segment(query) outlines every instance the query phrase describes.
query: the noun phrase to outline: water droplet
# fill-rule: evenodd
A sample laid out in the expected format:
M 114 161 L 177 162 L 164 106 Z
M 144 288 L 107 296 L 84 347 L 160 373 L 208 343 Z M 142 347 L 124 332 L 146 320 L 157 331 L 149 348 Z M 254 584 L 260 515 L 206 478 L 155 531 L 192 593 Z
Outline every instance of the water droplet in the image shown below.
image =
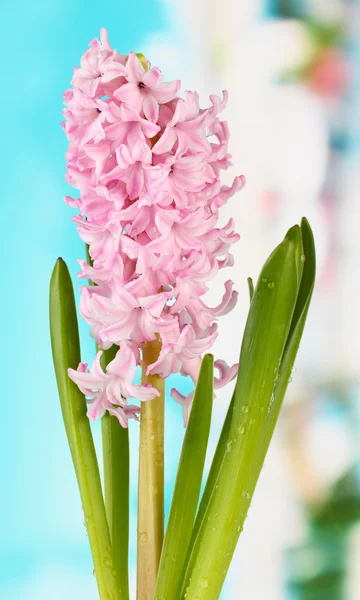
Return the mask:
M 202 588 L 204 588 L 208 587 L 208 582 L 207 578 L 203 577 L 202 577 L 200 581 L 200 584 Z
M 249 409 L 249 405 L 245 405 L 241 407 L 243 408 L 241 409 L 243 413 L 248 413 Z
M 273 282 L 269 282 L 268 284 L 268 288 L 271 289 L 273 289 L 275 287 L 275 283 Z
M 301 262 L 304 263 L 306 259 L 305 255 L 303 253 L 300 258 Z
M 145 532 L 142 532 L 140 535 L 140 542 L 144 543 L 147 542 L 148 536 L 149 535 Z
M 250 425 L 253 425 L 255 423 L 255 419 L 253 417 L 249 422 Z
M 272 393 L 269 404 L 268 411 L 269 412 L 270 412 L 275 399 L 274 393 Z
M 108 568 L 112 567 L 112 561 L 110 557 L 105 557 L 103 560 L 103 562 L 104 566 Z
M 238 432 L 240 435 L 244 434 L 245 430 L 245 423 L 242 423 L 238 428 Z
M 264 277 L 261 279 L 262 283 L 266 283 L 267 282 L 267 278 Z
M 227 443 L 226 448 L 226 452 L 230 452 L 231 450 L 232 440 L 231 440 Z
M 112 569 L 112 574 L 115 579 L 117 576 L 116 570 L 114 569 Z
M 288 382 L 289 383 L 293 382 L 292 381 L 292 377 L 290 375 Z
M 150 434 L 150 440 L 154 440 L 155 438 L 155 434 L 151 433 L 153 434 Z

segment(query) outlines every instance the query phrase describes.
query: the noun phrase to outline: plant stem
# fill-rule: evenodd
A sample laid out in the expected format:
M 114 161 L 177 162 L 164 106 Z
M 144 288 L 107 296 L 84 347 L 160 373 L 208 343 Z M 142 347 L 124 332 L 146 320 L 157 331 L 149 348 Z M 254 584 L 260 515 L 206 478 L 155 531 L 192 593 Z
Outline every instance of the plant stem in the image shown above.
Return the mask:
M 138 490 L 137 572 L 137 600 L 153 600 L 156 583 L 156 579 L 162 547 L 164 531 L 164 380 L 157 375 L 146 375 L 147 366 L 157 360 L 161 347 L 161 342 L 157 340 L 145 344 L 143 350 L 142 375 L 142 384 L 149 383 L 160 392 L 160 396 L 150 401 L 142 403 L 140 421 L 139 477 Z

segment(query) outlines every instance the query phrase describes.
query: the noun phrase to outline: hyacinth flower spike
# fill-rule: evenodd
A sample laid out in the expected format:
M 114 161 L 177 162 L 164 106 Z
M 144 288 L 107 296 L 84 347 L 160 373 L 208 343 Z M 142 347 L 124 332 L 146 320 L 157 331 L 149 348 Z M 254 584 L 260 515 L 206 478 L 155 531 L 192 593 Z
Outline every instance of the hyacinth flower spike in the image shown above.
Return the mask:
M 249 283 L 251 306 L 238 368 L 208 354 L 218 335 L 218 319 L 234 308 L 238 297 L 229 278 L 218 306 L 209 307 L 204 297 L 218 272 L 234 265 L 231 246 L 239 240 L 232 220 L 220 227 L 221 208 L 245 183 L 244 176 L 237 176 L 229 187 L 221 182 L 222 171 L 231 167 L 228 126 L 219 116 L 226 106 L 228 95 L 210 96 L 209 106 L 201 109 L 197 92 L 186 91 L 180 98 L 180 81 L 164 82 L 161 71 L 135 52 L 123 56 L 111 47 L 105 30 L 92 42 L 73 75 L 70 89 L 66 91 L 63 127 L 69 142 L 66 180 L 79 191 L 76 198 L 65 197 L 66 203 L 79 211 L 73 220 L 87 248 L 87 260 L 80 259 L 80 278 L 90 280 L 81 287 L 80 313 L 88 324 L 98 351 L 90 367 L 65 348 L 79 345 L 73 340 L 76 316 L 63 317 L 71 282 L 63 267 L 55 267 L 51 288 L 51 324 L 54 360 L 70 448 L 81 442 L 76 436 L 76 411 L 68 407 L 86 406 L 89 420 L 101 419 L 103 433 L 105 506 L 101 496 L 95 452 L 89 454 L 101 517 L 90 538 L 101 599 L 129 599 L 127 564 L 129 500 L 129 421 L 140 420 L 138 503 L 137 599 L 142 600 L 217 599 L 241 528 L 240 514 L 245 515 L 248 507 L 227 490 L 232 484 L 242 498 L 245 475 L 248 489 L 254 488 L 286 389 L 284 375 L 274 384 L 268 365 L 293 365 L 311 296 L 315 269 L 311 232 L 306 221 L 292 229 L 265 265 L 267 288 Z M 166 534 L 164 541 L 164 403 L 166 378 L 176 373 L 192 379 L 195 390 L 186 396 L 177 388 L 169 393 L 181 407 L 186 431 Z M 197 511 L 215 390 L 237 378 L 235 391 L 202 499 Z M 85 512 L 89 502 L 89 487 L 82 469 L 84 462 L 72 453 Z M 252 428 L 238 417 L 268 404 L 277 406 L 267 419 L 265 413 L 254 419 Z M 99 538 L 102 527 L 112 577 L 99 560 Z M 216 545 L 221 543 L 230 559 L 216 566 Z M 214 514 L 220 515 L 219 538 L 208 530 Z M 240 445 L 242 426 L 249 433 L 249 446 Z M 139 368 L 142 374 L 140 384 L 134 382 Z M 235 464 L 226 455 L 234 448 Z M 310 255 L 306 266 L 301 258 Z M 201 565 L 205 565 L 208 572 L 205 577 Z

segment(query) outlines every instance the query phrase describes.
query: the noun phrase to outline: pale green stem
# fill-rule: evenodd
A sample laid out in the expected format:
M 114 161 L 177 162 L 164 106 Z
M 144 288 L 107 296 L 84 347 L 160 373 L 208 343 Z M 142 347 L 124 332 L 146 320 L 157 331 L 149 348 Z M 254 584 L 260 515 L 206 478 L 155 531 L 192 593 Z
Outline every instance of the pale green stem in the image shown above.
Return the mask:
M 160 396 L 150 401 L 143 402 L 141 406 L 140 425 L 139 473 L 138 494 L 138 521 L 137 544 L 137 600 L 152 600 L 154 595 L 156 580 L 162 547 L 164 531 L 164 380 L 157 375 L 146 375 L 147 366 L 157 360 L 161 347 L 160 341 L 145 343 L 143 350 L 142 375 L 142 384 L 149 383 L 160 392 Z

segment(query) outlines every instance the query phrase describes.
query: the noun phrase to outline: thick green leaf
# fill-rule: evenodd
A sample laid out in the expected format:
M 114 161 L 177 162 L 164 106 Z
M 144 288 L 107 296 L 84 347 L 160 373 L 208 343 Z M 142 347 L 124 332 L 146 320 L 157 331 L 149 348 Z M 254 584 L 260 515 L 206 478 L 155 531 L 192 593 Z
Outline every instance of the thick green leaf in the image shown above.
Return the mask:
M 58 259 L 52 274 L 50 286 L 50 331 L 54 364 L 64 422 L 78 483 L 94 563 L 100 598 L 102 600 L 123 600 L 117 587 L 108 526 L 102 492 L 98 465 L 88 417 L 85 397 L 68 376 L 68 367 L 76 369 L 80 361 L 80 348 L 74 295 L 70 275 L 66 265 L 62 259 Z
M 210 428 L 213 397 L 213 355 L 206 355 L 203 359 L 192 407 L 184 439 L 173 495 L 160 563 L 154 600 L 177 600 L 179 596 L 179 589 L 185 558 L 187 553 L 199 497 Z
M 272 409 L 268 416 L 263 433 L 263 440 L 259 447 L 259 454 L 257 460 L 262 464 L 269 446 L 291 375 L 304 328 L 313 291 L 315 282 L 316 268 L 316 261 L 314 241 L 313 235 L 309 224 L 307 220 L 303 217 L 301 225 L 302 244 L 303 252 L 301 256 L 302 270 L 302 276 L 293 317 L 286 346 L 282 359 L 275 388 Z
M 229 436 L 231 423 L 234 407 L 235 395 L 233 394 L 222 429 L 207 479 L 206 484 L 197 513 L 191 539 L 190 548 L 191 549 L 207 508 L 208 503 L 215 485 L 222 463 L 224 457 Z M 248 276 L 247 280 L 248 284 L 250 303 L 254 294 L 254 286 L 252 278 Z
M 235 395 L 233 394 L 226 416 L 210 469 L 197 513 L 192 533 L 191 541 L 189 547 L 189 553 L 195 540 L 206 511 L 210 498 L 215 486 L 221 467 L 225 453 L 230 431 L 234 407 Z
M 129 527 L 129 434 L 128 429 L 123 428 L 116 417 L 106 413 L 102 419 L 103 464 L 104 472 L 105 504 L 112 546 L 112 550 L 117 578 L 117 583 L 124 600 L 129 600 L 128 569 Z M 114 345 L 110 349 L 103 351 L 101 362 L 104 369 L 115 357 L 118 350 L 118 346 Z
M 289 332 L 298 290 L 297 243 L 292 236 L 283 241 L 274 251 L 263 268 L 252 300 L 241 349 L 239 372 L 235 390 L 234 406 L 227 443 L 220 470 L 197 534 L 186 571 L 182 593 L 190 600 L 211 600 L 218 597 L 248 509 L 257 478 L 253 477 L 253 465 L 268 412 L 271 408 L 277 373 Z

